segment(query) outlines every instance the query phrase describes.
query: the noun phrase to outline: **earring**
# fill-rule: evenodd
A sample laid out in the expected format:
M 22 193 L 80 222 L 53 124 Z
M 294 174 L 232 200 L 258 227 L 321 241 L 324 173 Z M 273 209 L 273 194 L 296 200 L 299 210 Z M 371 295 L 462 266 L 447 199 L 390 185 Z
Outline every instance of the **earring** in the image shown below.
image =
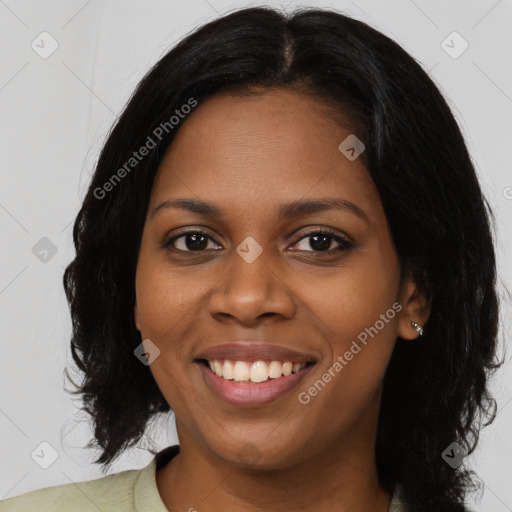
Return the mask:
M 423 328 L 417 323 L 413 321 L 411 321 L 412 326 L 414 327 L 421 337 L 422 334 L 423 336 Z

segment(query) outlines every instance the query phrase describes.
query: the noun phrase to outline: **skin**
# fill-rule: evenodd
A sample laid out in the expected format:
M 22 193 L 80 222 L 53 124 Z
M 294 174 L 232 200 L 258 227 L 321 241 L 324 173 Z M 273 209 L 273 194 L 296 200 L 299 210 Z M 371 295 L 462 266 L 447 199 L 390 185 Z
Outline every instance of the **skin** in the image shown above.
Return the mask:
M 383 379 L 397 336 L 411 341 L 419 336 L 410 321 L 424 325 L 430 312 L 428 301 L 407 273 L 400 284 L 400 268 L 386 217 L 376 188 L 360 157 L 350 162 L 337 147 L 351 132 L 326 116 L 326 106 L 300 93 L 279 89 L 248 96 L 218 95 L 199 105 L 183 122 L 156 175 L 143 233 L 136 275 L 135 323 L 143 339 L 149 339 L 162 351 L 149 368 L 175 414 L 181 453 L 155 474 L 161 499 L 169 510 L 208 512 L 221 510 L 240 511 L 263 510 L 368 511 L 385 512 L 389 509 L 390 495 L 380 484 L 375 464 L 374 451 Z M 194 356 L 209 347 L 239 339 L 263 340 L 313 354 L 318 361 L 298 387 L 274 402 L 260 407 L 240 408 L 225 403 L 206 386 Z M 398 301 L 403 307 L 322 390 L 305 405 L 296 396 L 313 385 L 348 350 L 358 334 L 374 324 Z M 330 209 L 280 221 L 276 209 L 285 202 L 324 197 L 342 198 L 356 204 L 365 212 L 368 222 L 348 211 Z M 201 199 L 224 209 L 225 217 L 219 219 L 175 208 L 165 208 L 150 216 L 160 202 L 181 198 Z M 175 251 L 161 247 L 169 237 L 200 229 L 213 238 L 198 252 L 185 236 L 174 242 Z M 354 244 L 352 248 L 336 252 L 340 244 L 333 238 L 326 238 L 327 253 L 307 235 L 326 227 Z M 235 249 L 250 235 L 264 250 L 251 264 L 242 259 Z M 255 455 L 252 461 L 244 461 L 239 454 L 250 447 Z

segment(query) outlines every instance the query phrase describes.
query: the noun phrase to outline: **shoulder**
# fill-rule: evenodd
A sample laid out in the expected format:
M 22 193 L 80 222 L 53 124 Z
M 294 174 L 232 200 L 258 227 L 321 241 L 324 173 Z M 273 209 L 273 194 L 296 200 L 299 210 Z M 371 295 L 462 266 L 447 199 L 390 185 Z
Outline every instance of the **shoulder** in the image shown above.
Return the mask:
M 138 478 L 143 470 L 128 470 L 101 478 L 84 482 L 71 483 L 42 489 L 29 492 L 23 495 L 8 499 L 0 502 L 0 512 L 31 511 L 46 512 L 73 511 L 80 512 L 99 511 L 134 511 L 134 489 Z
M 93 480 L 68 484 L 36 490 L 17 497 L 11 498 L 0 502 L 0 512 L 70 512 L 135 512 L 145 510 L 153 512 L 168 512 L 160 497 L 155 478 L 157 469 L 166 463 L 180 452 L 179 445 L 173 445 L 163 449 L 142 469 L 124 471 Z

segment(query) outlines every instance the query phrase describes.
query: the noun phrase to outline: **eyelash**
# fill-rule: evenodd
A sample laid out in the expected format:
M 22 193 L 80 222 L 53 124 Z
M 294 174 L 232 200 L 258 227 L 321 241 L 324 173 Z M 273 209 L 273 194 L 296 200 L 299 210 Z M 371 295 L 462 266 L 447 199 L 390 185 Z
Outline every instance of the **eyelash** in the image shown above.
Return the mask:
M 317 255 L 330 255 L 334 252 L 348 250 L 353 248 L 354 244 L 348 240 L 338 235 L 334 232 L 327 228 L 320 228 L 305 234 L 292 245 L 295 245 L 301 241 L 313 235 L 319 235 L 328 236 L 341 245 L 338 247 L 324 251 L 305 251 L 303 252 L 313 253 Z M 177 249 L 171 245 L 177 240 L 187 235 L 194 234 L 198 234 L 215 242 L 216 244 L 221 245 L 218 241 L 214 239 L 211 235 L 201 230 L 191 230 L 179 234 L 165 241 L 162 247 L 170 251 L 185 253 L 198 253 L 196 254 L 207 252 L 207 250 L 195 251 Z

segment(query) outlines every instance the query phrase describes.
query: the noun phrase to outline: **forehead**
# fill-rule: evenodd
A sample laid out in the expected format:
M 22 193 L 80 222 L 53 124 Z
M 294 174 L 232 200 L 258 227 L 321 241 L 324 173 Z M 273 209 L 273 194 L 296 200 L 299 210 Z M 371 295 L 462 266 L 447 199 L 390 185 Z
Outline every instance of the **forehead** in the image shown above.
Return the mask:
M 166 153 L 155 177 L 151 203 L 174 198 L 196 196 L 211 202 L 222 202 L 249 208 L 261 208 L 296 199 L 334 195 L 378 209 L 380 203 L 377 191 L 361 158 L 351 161 L 337 148 L 351 133 L 348 119 L 344 126 L 336 122 L 327 113 L 329 106 L 297 92 L 280 89 L 266 91 L 256 95 L 238 96 L 225 94 L 213 97 L 198 106 L 183 123 Z

